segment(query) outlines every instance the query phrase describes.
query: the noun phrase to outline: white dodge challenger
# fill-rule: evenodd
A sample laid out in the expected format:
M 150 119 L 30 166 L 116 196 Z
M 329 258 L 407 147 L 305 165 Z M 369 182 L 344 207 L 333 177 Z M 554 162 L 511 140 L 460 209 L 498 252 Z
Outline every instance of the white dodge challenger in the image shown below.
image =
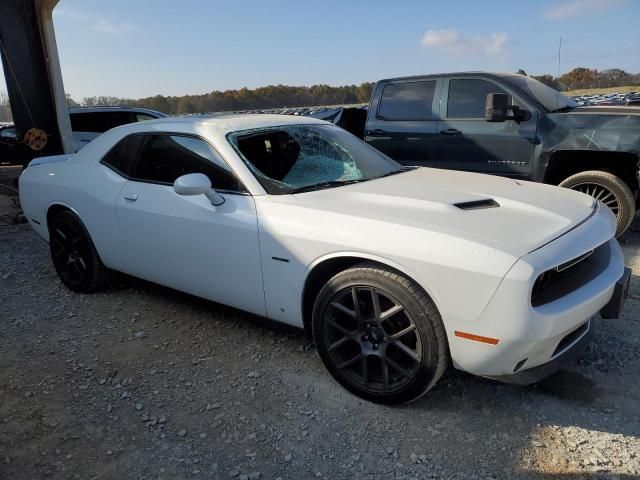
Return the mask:
M 272 115 L 221 115 L 205 117 L 170 118 L 127 125 L 108 131 L 75 155 L 38 158 L 20 176 L 20 199 L 29 224 L 49 243 L 53 264 L 63 283 L 76 292 L 92 292 L 104 285 L 110 271 L 118 271 L 305 329 L 312 337 L 324 364 L 339 383 L 355 394 L 374 402 L 399 403 L 411 401 L 429 390 L 450 365 L 473 374 L 526 385 L 547 376 L 581 351 L 591 337 L 594 315 L 617 318 L 626 297 L 630 275 L 615 237 L 615 218 L 609 210 L 587 195 L 556 187 L 491 176 L 435 169 L 403 167 L 342 129 L 315 119 Z

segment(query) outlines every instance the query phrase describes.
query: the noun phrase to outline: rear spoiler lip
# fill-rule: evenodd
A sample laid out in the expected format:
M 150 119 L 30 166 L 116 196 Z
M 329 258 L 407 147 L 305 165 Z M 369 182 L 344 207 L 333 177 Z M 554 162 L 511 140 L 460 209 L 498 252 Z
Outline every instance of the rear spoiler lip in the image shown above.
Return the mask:
M 50 163 L 60 162 L 69 160 L 73 154 L 65 154 L 63 155 L 59 155 L 39 157 L 34 158 L 26 167 L 32 166 Z

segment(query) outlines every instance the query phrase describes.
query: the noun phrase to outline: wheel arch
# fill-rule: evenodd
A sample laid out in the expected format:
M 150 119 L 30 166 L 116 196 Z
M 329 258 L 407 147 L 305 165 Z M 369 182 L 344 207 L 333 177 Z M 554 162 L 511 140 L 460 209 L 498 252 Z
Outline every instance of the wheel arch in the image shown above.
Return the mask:
M 640 160 L 637 154 L 629 152 L 601 151 L 557 150 L 550 155 L 544 177 L 544 183 L 557 185 L 570 176 L 584 171 L 595 170 L 605 171 L 617 176 L 628 185 L 632 192 L 637 195 L 639 189 L 638 176 L 638 171 Z
M 70 211 L 77 215 L 80 219 L 79 213 L 73 207 L 63 202 L 57 201 L 49 204 L 46 210 L 46 230 L 47 242 L 49 239 L 49 229 L 50 223 L 54 216 L 63 211 Z
M 310 264 L 307 270 L 302 291 L 301 304 L 301 313 L 305 335 L 312 340 L 311 319 L 313 307 L 318 294 L 327 281 L 338 273 L 363 262 L 374 262 L 383 267 L 395 270 L 416 283 L 429 295 L 439 312 L 441 311 L 438 298 L 429 286 L 424 285 L 416 279 L 416 275 L 409 269 L 388 258 L 361 252 L 335 252 L 319 258 Z

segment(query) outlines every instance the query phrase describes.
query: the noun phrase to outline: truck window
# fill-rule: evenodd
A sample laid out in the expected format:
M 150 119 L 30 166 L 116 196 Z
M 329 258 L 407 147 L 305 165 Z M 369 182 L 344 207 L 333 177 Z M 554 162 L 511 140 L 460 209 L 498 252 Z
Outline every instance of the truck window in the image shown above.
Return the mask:
M 405 121 L 434 120 L 432 109 L 436 80 L 428 81 L 407 82 L 391 84 L 384 87 L 378 111 L 378 117 L 384 120 L 403 120 Z
M 489 81 L 478 79 L 451 79 L 449 83 L 447 107 L 447 118 L 473 118 L 484 119 L 485 113 L 486 96 L 490 93 L 503 93 L 508 94 L 502 88 Z M 511 103 L 511 97 L 509 97 L 509 103 Z
M 126 124 L 131 123 L 130 115 L 125 111 L 108 111 L 104 112 L 72 112 L 70 116 L 72 131 L 77 132 L 88 132 L 103 133 L 115 127 Z

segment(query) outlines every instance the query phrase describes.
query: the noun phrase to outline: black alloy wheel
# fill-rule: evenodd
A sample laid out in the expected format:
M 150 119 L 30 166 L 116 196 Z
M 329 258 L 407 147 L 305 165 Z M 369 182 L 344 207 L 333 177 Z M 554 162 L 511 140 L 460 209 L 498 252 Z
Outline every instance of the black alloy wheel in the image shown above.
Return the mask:
M 320 356 L 333 377 L 350 391 L 364 398 L 375 402 L 392 404 L 403 403 L 416 399 L 430 389 L 444 372 L 448 364 L 448 345 L 440 316 L 430 298 L 416 283 L 397 272 L 375 263 L 364 263 L 334 275 L 320 292 L 315 304 L 312 321 L 314 339 Z
M 398 391 L 416 376 L 422 356 L 422 342 L 414 320 L 404 306 L 387 292 L 377 288 L 366 286 L 354 286 L 336 293 L 325 312 L 323 332 L 327 350 L 332 361 L 354 385 L 362 386 L 374 392 L 391 393 Z
M 77 215 L 68 209 L 57 214 L 49 223 L 49 240 L 51 257 L 57 273 L 62 281 L 69 289 L 79 292 L 89 292 L 97 290 L 105 283 L 107 276 L 107 270 L 102 263 L 86 228 Z

